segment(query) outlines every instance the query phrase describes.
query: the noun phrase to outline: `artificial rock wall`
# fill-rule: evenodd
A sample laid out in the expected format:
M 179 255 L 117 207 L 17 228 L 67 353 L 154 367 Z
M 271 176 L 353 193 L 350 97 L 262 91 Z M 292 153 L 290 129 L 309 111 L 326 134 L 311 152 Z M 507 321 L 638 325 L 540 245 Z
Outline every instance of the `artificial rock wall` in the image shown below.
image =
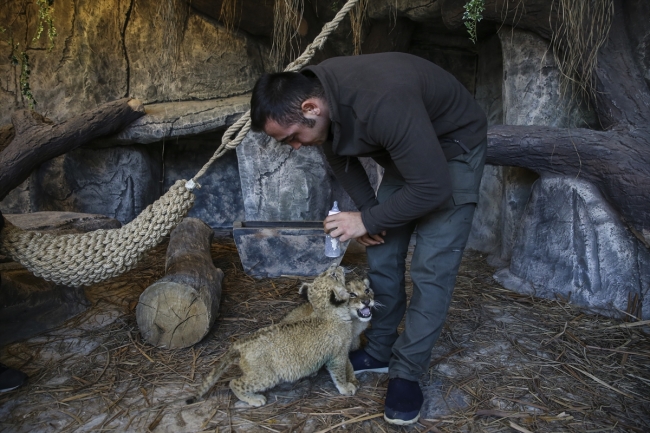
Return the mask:
M 90 2 L 83 0 L 56 0 L 54 20 L 58 36 L 50 52 L 44 35 L 37 41 L 31 40 L 35 24 L 34 6 L 28 1 L 8 2 L 0 11 L 0 23 L 11 23 L 4 35 L 15 35 L 13 43 L 0 37 L 0 123 L 8 123 L 12 112 L 26 105 L 20 91 L 20 66 L 10 60 L 23 49 L 30 57 L 30 83 L 38 111 L 58 122 L 101 103 L 129 95 L 144 101 L 147 114 L 121 133 L 45 163 L 0 203 L 2 213 L 59 210 L 100 213 L 127 223 L 178 179 L 192 177 L 217 147 L 224 129 L 248 109 L 249 92 L 258 76 L 269 69 L 269 40 L 259 33 L 242 30 L 228 31 L 213 17 L 202 13 L 183 0 L 156 2 L 145 0 Z M 577 179 L 541 178 L 526 169 L 488 166 L 468 247 L 489 253 L 491 262 L 503 269 L 497 275 L 507 288 L 549 297 L 560 296 L 607 311 L 625 310 L 627 299 L 636 295 L 643 300 L 643 317 L 649 317 L 647 249 L 622 226 L 599 194 Z M 470 44 L 464 30 L 445 32 L 439 3 L 425 0 L 377 0 L 369 3 L 368 17 L 373 21 L 364 34 L 364 52 L 403 50 L 434 61 L 452 72 L 475 96 L 488 115 L 490 124 L 573 126 L 590 126 L 595 122 L 587 110 L 564 103 L 558 92 L 558 74 L 546 40 L 532 33 L 482 22 L 478 45 Z M 293 150 L 254 133 L 236 150 L 217 162 L 205 175 L 191 214 L 218 228 L 229 228 L 234 220 L 321 220 L 335 199 L 345 211 L 355 207 L 333 177 L 318 149 Z M 328 55 L 352 53 L 348 21 L 327 46 Z M 370 161 L 364 163 L 375 185 L 382 172 Z M 647 65 L 646 38 L 638 40 L 640 63 Z M 319 16 L 324 19 L 334 15 L 329 3 Z
M 524 169 L 509 167 L 488 167 L 483 178 L 481 200 L 478 207 L 469 247 L 490 253 L 490 262 L 501 268 L 495 276 L 505 287 L 523 293 L 554 299 L 564 299 L 609 315 L 617 315 L 636 300 L 638 308 L 630 312 L 645 319 L 650 318 L 650 252 L 643 242 L 633 235 L 596 187 L 579 179 L 557 176 L 539 176 Z M 498 33 L 502 54 L 503 79 L 501 83 L 503 123 L 513 125 L 543 125 L 559 127 L 594 127 L 594 115 L 583 107 L 571 104 L 561 97 L 559 89 L 559 72 L 549 51 L 547 41 L 533 33 L 504 27 Z M 493 91 L 496 81 L 493 67 L 487 67 L 480 75 L 477 98 L 489 114 L 491 124 L 498 124 L 500 111 Z

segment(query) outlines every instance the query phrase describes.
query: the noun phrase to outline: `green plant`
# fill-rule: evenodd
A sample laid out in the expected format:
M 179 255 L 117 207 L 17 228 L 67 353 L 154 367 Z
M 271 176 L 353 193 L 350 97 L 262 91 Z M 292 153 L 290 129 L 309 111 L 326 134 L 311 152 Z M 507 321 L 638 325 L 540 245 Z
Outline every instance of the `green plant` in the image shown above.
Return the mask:
M 32 42 L 37 42 L 41 35 L 44 29 L 47 24 L 48 30 L 49 51 L 54 47 L 54 38 L 57 36 L 56 29 L 53 24 L 53 19 L 52 15 L 54 11 L 53 5 L 53 0 L 35 0 L 38 7 L 38 17 L 37 30 Z
M 9 42 L 11 46 L 11 53 L 9 57 L 12 66 L 19 67 L 20 69 L 19 84 L 20 93 L 27 102 L 31 110 L 35 109 L 36 102 L 31 90 L 29 78 L 30 78 L 31 70 L 28 54 L 24 51 L 19 49 L 19 44 L 14 43 L 13 38 L 10 38 Z
M 476 31 L 477 23 L 482 20 L 483 17 L 482 14 L 485 9 L 485 0 L 470 0 L 464 6 L 465 11 L 463 15 L 463 20 L 468 32 L 470 37 L 471 42 L 476 43 L 477 39 L 477 35 Z
M 22 95 L 24 96 L 32 110 L 35 108 L 36 102 L 32 93 L 29 80 L 31 72 L 29 61 L 29 57 L 26 52 L 20 50 L 20 58 L 21 72 L 19 82 L 20 80 L 20 90 Z M 12 55 L 12 58 L 15 59 L 15 56 Z

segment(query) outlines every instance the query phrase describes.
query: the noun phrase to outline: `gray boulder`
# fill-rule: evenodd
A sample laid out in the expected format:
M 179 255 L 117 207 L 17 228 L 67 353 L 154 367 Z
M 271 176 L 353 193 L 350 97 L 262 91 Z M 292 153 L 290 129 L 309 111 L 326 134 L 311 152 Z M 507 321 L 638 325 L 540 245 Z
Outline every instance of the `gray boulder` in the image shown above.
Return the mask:
M 44 163 L 31 175 L 30 190 L 33 211 L 66 211 L 101 214 L 115 218 L 122 223 L 128 223 L 160 196 L 161 163 L 159 154 L 142 146 L 124 146 L 102 149 L 78 149 Z
M 194 190 L 195 200 L 193 207 L 189 211 L 188 216 L 200 219 L 214 229 L 231 229 L 234 221 L 244 219 L 244 206 L 237 157 L 235 151 L 229 151 L 213 163 L 202 177 L 198 181 L 202 188 Z M 220 134 L 206 134 L 198 137 L 190 137 L 178 140 L 175 139 L 165 146 L 164 159 L 164 190 L 166 191 L 179 179 L 191 179 L 212 156 L 221 142 Z
M 645 245 L 630 232 L 596 187 L 587 182 L 569 177 L 543 177 L 534 184 L 533 192 L 516 235 L 510 267 L 496 273 L 495 278 L 505 287 L 519 292 L 552 299 L 559 295 L 573 303 L 585 306 L 607 315 L 617 315 L 628 308 L 628 302 L 635 294 L 642 303 L 643 319 L 650 319 L 650 253 Z

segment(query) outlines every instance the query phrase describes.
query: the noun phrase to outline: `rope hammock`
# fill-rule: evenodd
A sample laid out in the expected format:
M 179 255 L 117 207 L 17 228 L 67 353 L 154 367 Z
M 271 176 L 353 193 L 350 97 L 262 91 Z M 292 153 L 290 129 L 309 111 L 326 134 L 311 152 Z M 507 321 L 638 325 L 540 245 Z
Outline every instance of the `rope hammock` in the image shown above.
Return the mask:
M 250 130 L 250 111 L 248 111 L 226 130 L 222 138 L 222 143 L 211 158 L 190 181 L 178 180 L 168 191 L 133 220 L 119 229 L 101 230 L 80 234 L 55 235 L 23 230 L 5 221 L 5 227 L 0 232 L 0 252 L 10 256 L 35 275 L 59 284 L 78 286 L 96 283 L 119 275 L 133 268 L 143 256 L 145 252 L 159 243 L 182 221 L 194 203 L 193 188 L 200 188 L 198 181 L 206 172 L 213 162 L 240 144 Z M 322 48 L 328 37 L 359 0 L 348 0 L 332 21 L 324 25 L 320 33 L 301 55 L 287 66 L 284 71 L 298 71 L 310 61 L 317 50 Z

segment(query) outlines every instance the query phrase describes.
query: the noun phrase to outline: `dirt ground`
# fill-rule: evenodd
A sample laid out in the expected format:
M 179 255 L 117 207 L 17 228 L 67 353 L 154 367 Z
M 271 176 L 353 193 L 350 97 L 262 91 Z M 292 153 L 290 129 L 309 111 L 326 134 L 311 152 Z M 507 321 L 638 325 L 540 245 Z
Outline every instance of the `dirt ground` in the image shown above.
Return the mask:
M 420 380 L 426 399 L 420 422 L 410 427 L 392 427 L 383 420 L 382 411 L 388 375 L 365 373 L 360 376 L 361 386 L 355 397 L 340 396 L 325 371 L 291 384 L 280 385 L 267 392 L 268 404 L 260 408 L 245 407 L 228 391 L 228 381 L 237 374 L 236 366 L 214 387 L 208 399 L 188 406 L 184 402 L 232 340 L 277 321 L 302 301 L 296 292 L 302 280 L 285 278 L 256 280 L 244 274 L 232 239 L 222 238 L 212 244 L 214 264 L 225 272 L 220 314 L 210 334 L 192 349 L 166 350 L 148 346 L 139 336 L 134 312 L 141 291 L 163 275 L 165 244 L 154 249 L 136 269 L 120 277 L 85 289 L 93 307 L 53 331 L 2 348 L 0 361 L 28 373 L 30 382 L 20 389 L 0 395 L 0 431 L 5 432 L 259 432 L 398 431 L 421 432 L 650 432 L 650 326 L 628 317 L 625 321 L 589 314 L 562 301 L 530 298 L 503 289 L 492 278 L 494 269 L 487 265 L 485 257 L 473 251 L 465 254 L 445 329 L 433 353 L 429 371 Z M 353 276 L 363 276 L 367 270 L 364 255 L 346 255 L 342 263 Z

